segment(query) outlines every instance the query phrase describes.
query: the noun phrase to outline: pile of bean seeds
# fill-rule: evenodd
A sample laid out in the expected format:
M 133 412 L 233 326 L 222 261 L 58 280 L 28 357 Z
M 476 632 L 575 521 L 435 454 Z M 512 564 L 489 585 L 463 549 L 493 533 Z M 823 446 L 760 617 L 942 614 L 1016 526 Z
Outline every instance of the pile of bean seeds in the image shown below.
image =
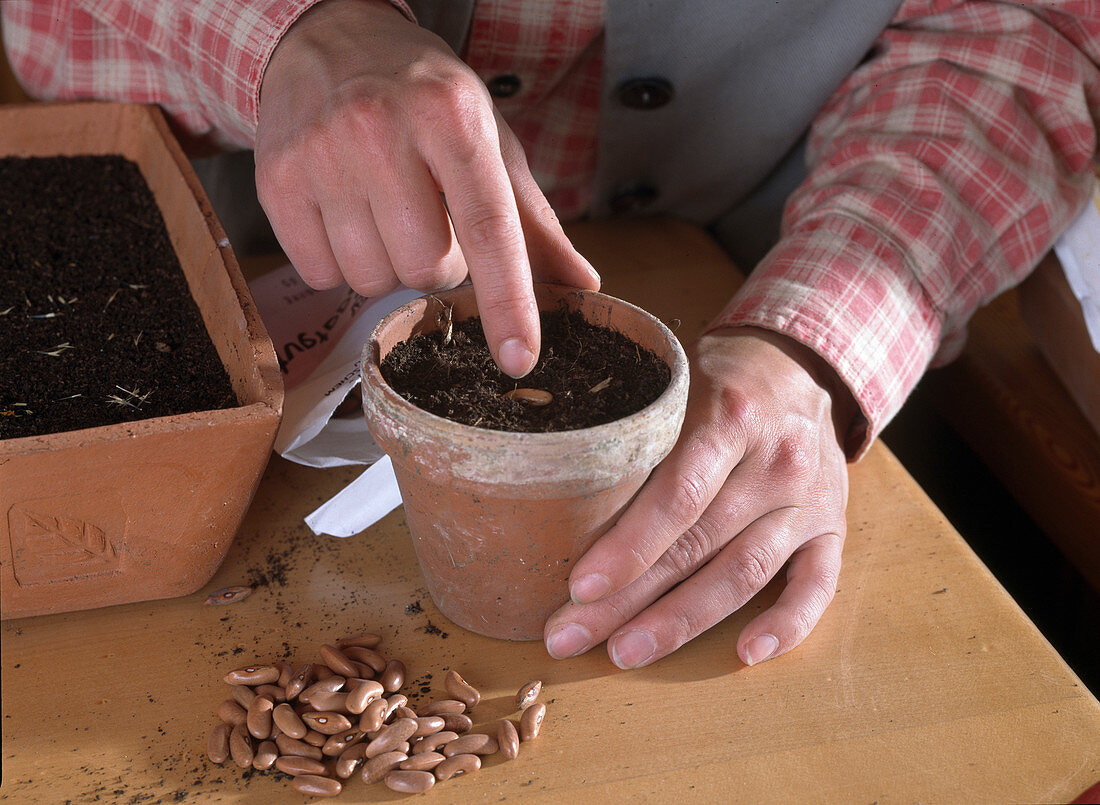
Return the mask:
M 282 659 L 267 665 L 254 664 L 230 672 L 223 678 L 231 687 L 231 696 L 217 707 L 219 722 L 208 736 L 207 755 L 217 765 L 230 759 L 242 768 L 279 771 L 291 776 L 293 788 L 306 795 L 335 797 L 357 771 L 367 784 L 382 782 L 395 792 L 421 793 L 454 776 L 480 769 L 482 757 L 498 753 L 508 760 L 518 757 L 520 742 L 537 738 L 545 713 L 545 704 L 537 701 L 542 685 L 538 680 L 523 685 L 516 694 L 517 721 L 502 718 L 493 734 L 472 732 L 471 712 L 480 701 L 480 693 L 452 668 L 444 678 L 448 698 L 436 700 L 414 711 L 400 690 L 407 676 L 403 661 L 384 658 L 377 650 L 381 636 L 367 633 L 320 646 L 320 663 L 307 663 L 296 669 Z

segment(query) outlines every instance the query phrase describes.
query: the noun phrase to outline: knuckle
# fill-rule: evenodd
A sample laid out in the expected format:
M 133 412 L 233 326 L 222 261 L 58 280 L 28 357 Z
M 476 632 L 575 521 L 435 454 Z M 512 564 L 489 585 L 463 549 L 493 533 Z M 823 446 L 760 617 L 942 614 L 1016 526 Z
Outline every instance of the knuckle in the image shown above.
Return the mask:
M 754 427 L 760 420 L 760 413 L 756 401 L 750 396 L 735 388 L 724 386 L 718 390 L 718 404 L 723 420 L 724 430 L 730 433 L 744 433 Z
M 750 596 L 764 587 L 773 575 L 771 559 L 759 549 L 738 551 L 733 558 L 730 569 L 734 582 L 744 590 Z
M 504 256 L 523 246 L 522 237 L 517 217 L 507 210 L 500 208 L 483 208 L 472 213 L 465 228 L 465 247 L 483 254 Z
M 820 462 L 813 459 L 807 442 L 802 433 L 784 435 L 775 440 L 772 450 L 771 465 L 774 471 L 785 477 L 794 478 L 806 478 L 819 466 Z
M 364 297 L 377 297 L 389 293 L 398 284 L 393 277 L 381 277 L 370 275 L 346 272 L 347 283 L 355 292 Z
M 258 198 L 266 208 L 271 204 L 276 203 L 300 193 L 301 181 L 301 174 L 298 161 L 292 154 L 284 153 L 257 160 L 255 176 Z
M 682 579 L 690 575 L 709 560 L 715 551 L 715 542 L 698 522 L 689 529 L 666 550 L 666 556 L 676 577 Z
M 706 479 L 697 467 L 689 467 L 677 477 L 675 491 L 670 499 L 668 510 L 670 516 L 675 522 L 691 525 L 695 524 L 712 499 L 712 494 Z
M 411 266 L 395 266 L 398 275 L 404 284 L 413 289 L 425 292 L 433 292 L 442 290 L 449 286 L 451 278 L 450 274 L 440 265 L 427 265 L 419 264 Z

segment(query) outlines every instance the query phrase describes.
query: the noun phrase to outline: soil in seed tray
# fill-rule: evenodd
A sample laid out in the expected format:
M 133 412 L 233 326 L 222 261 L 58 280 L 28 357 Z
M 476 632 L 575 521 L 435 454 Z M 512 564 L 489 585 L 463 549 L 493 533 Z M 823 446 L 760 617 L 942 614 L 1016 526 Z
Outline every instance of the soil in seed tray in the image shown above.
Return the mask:
M 155 200 L 136 165 L 119 156 L 0 158 L 0 439 L 59 432 L 167 415 L 231 407 L 236 404 L 231 385 L 193 301 Z
M 445 344 L 441 331 L 417 335 L 391 349 L 381 364 L 382 377 L 398 394 L 422 409 L 454 421 L 488 429 L 518 432 L 546 432 L 578 429 L 607 423 L 641 410 L 655 400 L 670 383 L 670 368 L 657 356 L 616 331 L 589 323 L 579 313 L 560 310 L 541 314 L 542 350 L 534 371 L 518 381 L 501 373 L 493 361 L 486 344 L 479 317 L 454 323 L 451 342 Z M 504 396 L 515 389 L 533 389 L 551 393 L 552 401 L 542 406 Z

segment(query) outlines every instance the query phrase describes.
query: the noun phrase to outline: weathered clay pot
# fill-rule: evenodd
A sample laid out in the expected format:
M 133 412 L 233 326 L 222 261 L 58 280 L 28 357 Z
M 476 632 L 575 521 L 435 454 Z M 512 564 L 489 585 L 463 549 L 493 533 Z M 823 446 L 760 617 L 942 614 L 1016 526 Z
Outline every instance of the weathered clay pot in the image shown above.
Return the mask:
M 182 595 L 195 591 L 211 578 L 223 560 L 262 476 L 282 413 L 283 387 L 275 354 L 225 236 L 187 160 L 156 107 L 96 103 L 0 106 L 0 155 L 120 154 L 136 162 L 155 196 L 192 293 L 238 398 L 238 407 L 46 435 L 0 440 L 0 613 L 4 619 Z
M 671 450 L 682 424 L 688 385 L 687 361 L 680 343 L 662 323 L 639 308 L 602 294 L 544 285 L 535 287 L 540 310 L 553 310 L 563 303 L 593 323 L 616 329 L 658 355 L 673 370 L 670 385 L 656 401 L 636 414 L 605 425 L 555 433 L 510 433 L 458 424 L 415 407 L 393 391 L 383 380 L 378 366 L 390 349 L 413 334 L 437 329 L 438 304 L 422 298 L 396 310 L 380 322 L 365 349 L 363 361 L 363 402 L 369 427 L 376 441 L 391 457 L 417 555 L 432 598 L 443 613 L 460 626 L 485 635 L 515 640 L 540 639 L 546 618 L 568 599 L 567 579 L 574 562 L 612 524 L 658 462 Z M 477 315 L 473 288 L 466 286 L 435 296 L 452 307 L 455 322 Z

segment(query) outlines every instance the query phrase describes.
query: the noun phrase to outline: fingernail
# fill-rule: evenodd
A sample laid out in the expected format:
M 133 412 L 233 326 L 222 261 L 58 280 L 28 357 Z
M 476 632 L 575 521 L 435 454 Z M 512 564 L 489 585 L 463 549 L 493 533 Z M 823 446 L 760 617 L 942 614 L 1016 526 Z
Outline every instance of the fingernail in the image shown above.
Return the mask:
M 642 631 L 631 631 L 614 638 L 611 647 L 611 654 L 613 662 L 622 669 L 632 669 L 642 666 L 650 660 L 656 651 L 656 644 L 654 639 L 649 633 Z
M 602 279 L 597 271 L 590 265 L 588 265 L 587 268 L 591 276 L 597 285 L 598 286 L 602 285 Z
M 592 639 L 591 633 L 584 627 L 575 623 L 565 623 L 552 629 L 546 640 L 547 651 L 554 659 L 562 659 L 575 656 L 587 650 L 590 646 Z
M 499 365 L 502 371 L 513 378 L 523 377 L 533 369 L 536 359 L 534 354 L 523 340 L 519 338 L 509 338 L 502 343 L 499 350 Z
M 591 603 L 598 600 L 608 594 L 611 589 L 610 581 L 603 574 L 593 573 L 581 577 L 573 583 L 570 589 L 570 596 L 574 603 L 581 604 Z
M 751 666 L 771 658 L 778 649 L 779 645 L 778 639 L 769 634 L 763 634 L 752 639 L 745 645 L 745 658 L 747 665 Z

